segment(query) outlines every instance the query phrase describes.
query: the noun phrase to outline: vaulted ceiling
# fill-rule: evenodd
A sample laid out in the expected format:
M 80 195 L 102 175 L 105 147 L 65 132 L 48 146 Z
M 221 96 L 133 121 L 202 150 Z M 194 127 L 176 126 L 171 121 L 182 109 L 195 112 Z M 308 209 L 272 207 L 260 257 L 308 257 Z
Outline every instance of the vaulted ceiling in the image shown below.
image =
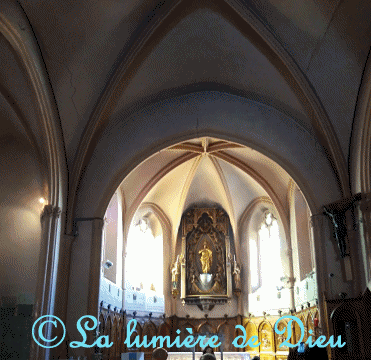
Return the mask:
M 366 1 L 314 0 L 230 0 L 226 1 L 100 0 L 88 0 L 81 2 L 70 0 L 19 0 L 31 24 L 41 49 L 55 94 L 62 123 L 69 164 L 72 164 L 83 133 L 99 101 L 120 64 L 128 67 L 128 72 L 115 101 L 115 113 L 131 107 L 192 89 L 218 88 L 247 95 L 260 101 L 270 103 L 281 110 L 288 112 L 304 124 L 310 125 L 294 85 L 266 43 L 274 41 L 278 43 L 312 85 L 331 121 L 345 156 L 347 155 L 355 103 L 363 70 L 370 46 L 371 25 L 369 21 L 371 3 Z
M 212 206 L 217 205 L 223 207 L 229 215 L 235 235 L 239 220 L 249 204 L 258 198 L 271 197 L 281 217 L 286 218 L 288 213 L 287 196 L 291 178 L 282 168 L 269 158 L 254 150 L 237 144 L 212 138 L 205 137 L 184 142 L 163 150 L 145 161 L 126 177 L 120 187 L 125 196 L 126 218 L 128 227 L 132 218 L 137 222 L 136 213 L 142 204 L 146 205 L 151 204 L 162 210 L 170 222 L 175 238 L 183 212 L 190 207 L 196 205 Z
M 356 102 L 371 42 L 371 2 L 348 0 L 192 0 L 188 1 L 146 0 L 88 0 L 84 1 L 62 0 L 3 0 L 0 9 L 5 24 L 23 13 L 29 24 L 17 20 L 21 32 L 31 30 L 27 36 L 36 40 L 52 89 L 59 115 L 69 174 L 69 203 L 72 215 L 77 191 L 89 163 L 96 154 L 96 144 L 119 123 L 126 123 L 132 114 L 137 113 L 148 106 L 181 95 L 209 91 L 232 94 L 270 107 L 289 117 L 322 147 L 332 165 L 345 197 L 349 191 L 348 159 Z M 188 206 L 195 198 L 196 183 L 201 190 L 206 172 L 214 183 L 207 184 L 209 200 L 219 198 L 225 206 L 232 201 L 234 217 L 238 218 L 242 208 L 232 198 L 237 195 L 225 185 L 238 172 L 225 157 L 233 157 L 249 165 L 267 160 L 252 156 L 253 152 L 238 147 L 203 156 L 192 150 L 176 149 L 162 151 L 152 165 L 154 174 L 172 161 L 175 169 L 182 156 L 176 189 L 183 189 L 178 195 L 180 200 L 168 200 Z M 0 36 L 1 58 L 0 80 L 0 94 L 13 105 L 13 117 L 18 119 L 27 130 L 30 141 L 38 144 L 42 158 L 43 147 L 37 127 L 38 110 L 34 106 L 29 80 L 7 37 Z M 235 183 L 249 196 L 246 185 L 251 179 L 243 173 Z M 160 183 L 154 188 L 146 184 L 151 191 L 145 201 L 155 201 L 161 189 Z M 255 185 L 249 188 L 252 194 L 263 195 L 264 190 Z M 133 189 L 127 196 L 128 203 L 139 194 L 140 189 Z M 152 172 L 143 174 L 143 178 L 150 180 Z M 112 156 L 113 162 L 119 162 L 119 157 Z M 14 8 L 6 8 L 11 2 Z

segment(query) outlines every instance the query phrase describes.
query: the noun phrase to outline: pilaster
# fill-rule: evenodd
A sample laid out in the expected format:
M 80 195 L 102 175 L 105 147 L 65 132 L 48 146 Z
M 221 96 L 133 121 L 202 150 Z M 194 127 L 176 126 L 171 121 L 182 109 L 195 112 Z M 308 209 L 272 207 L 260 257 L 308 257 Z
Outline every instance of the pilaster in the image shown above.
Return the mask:
M 33 322 L 42 316 L 54 314 L 55 297 L 59 252 L 59 238 L 61 208 L 51 205 L 46 205 L 43 210 L 41 216 L 41 237 L 39 259 L 37 284 L 34 309 L 33 314 Z M 34 341 L 31 341 L 30 354 L 30 358 L 35 359 L 50 359 L 50 350 L 37 345 Z M 52 327 L 50 323 L 44 327 L 44 331 L 45 338 L 51 338 Z M 36 340 L 43 344 L 43 342 L 36 333 Z

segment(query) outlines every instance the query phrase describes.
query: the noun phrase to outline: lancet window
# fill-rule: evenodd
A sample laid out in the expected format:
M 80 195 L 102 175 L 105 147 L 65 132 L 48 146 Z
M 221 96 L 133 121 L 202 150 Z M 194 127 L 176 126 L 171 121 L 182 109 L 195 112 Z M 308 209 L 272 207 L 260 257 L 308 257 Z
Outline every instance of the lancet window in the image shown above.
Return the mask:
M 162 233 L 154 235 L 151 227 L 151 223 L 148 218 L 144 217 L 131 226 L 129 232 L 127 241 L 125 263 L 125 309 L 149 312 L 163 312 L 164 308 L 163 283 L 163 238 Z

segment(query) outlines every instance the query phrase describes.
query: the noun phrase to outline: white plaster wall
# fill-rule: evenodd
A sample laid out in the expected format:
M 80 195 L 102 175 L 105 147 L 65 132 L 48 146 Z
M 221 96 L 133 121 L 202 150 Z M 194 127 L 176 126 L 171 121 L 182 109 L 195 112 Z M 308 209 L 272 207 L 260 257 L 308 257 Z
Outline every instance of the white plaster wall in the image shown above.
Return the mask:
M 116 308 L 120 309 L 122 308 L 123 300 L 123 291 L 121 287 L 122 286 L 118 286 L 104 277 L 102 275 L 100 285 L 99 302 L 104 301 L 105 304 L 110 304 L 113 306 L 110 308 L 118 307 Z
M 19 304 L 33 304 L 35 295 L 41 236 L 41 230 L 40 215 L 44 206 L 39 202 L 40 197 L 45 197 L 45 187 L 43 179 L 43 175 L 36 151 L 30 143 L 27 134 L 21 125 L 16 119 L 15 115 L 0 94 L 0 236 L 0 302 L 5 306 Z
M 295 305 L 298 310 L 301 305 L 307 306 L 307 302 L 315 303 L 318 298 L 318 291 L 316 278 L 316 274 L 314 272 L 309 276 L 308 276 L 301 281 L 297 281 L 295 285 L 294 291 L 295 299 Z

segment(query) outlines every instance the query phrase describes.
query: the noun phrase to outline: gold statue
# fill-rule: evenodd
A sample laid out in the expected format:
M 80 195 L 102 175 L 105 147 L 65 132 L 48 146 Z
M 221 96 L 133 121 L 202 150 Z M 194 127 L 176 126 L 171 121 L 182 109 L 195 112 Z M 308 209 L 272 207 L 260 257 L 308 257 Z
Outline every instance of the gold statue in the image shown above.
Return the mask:
M 172 279 L 173 287 L 176 287 L 178 282 L 178 276 L 180 272 L 180 269 L 179 254 L 175 263 L 174 263 L 171 271 L 172 275 Z
M 201 257 L 200 259 L 202 267 L 202 271 L 204 274 L 208 274 L 211 268 L 212 262 L 212 252 L 207 246 L 206 240 L 204 243 L 204 247 L 199 252 L 200 255 L 201 253 Z

